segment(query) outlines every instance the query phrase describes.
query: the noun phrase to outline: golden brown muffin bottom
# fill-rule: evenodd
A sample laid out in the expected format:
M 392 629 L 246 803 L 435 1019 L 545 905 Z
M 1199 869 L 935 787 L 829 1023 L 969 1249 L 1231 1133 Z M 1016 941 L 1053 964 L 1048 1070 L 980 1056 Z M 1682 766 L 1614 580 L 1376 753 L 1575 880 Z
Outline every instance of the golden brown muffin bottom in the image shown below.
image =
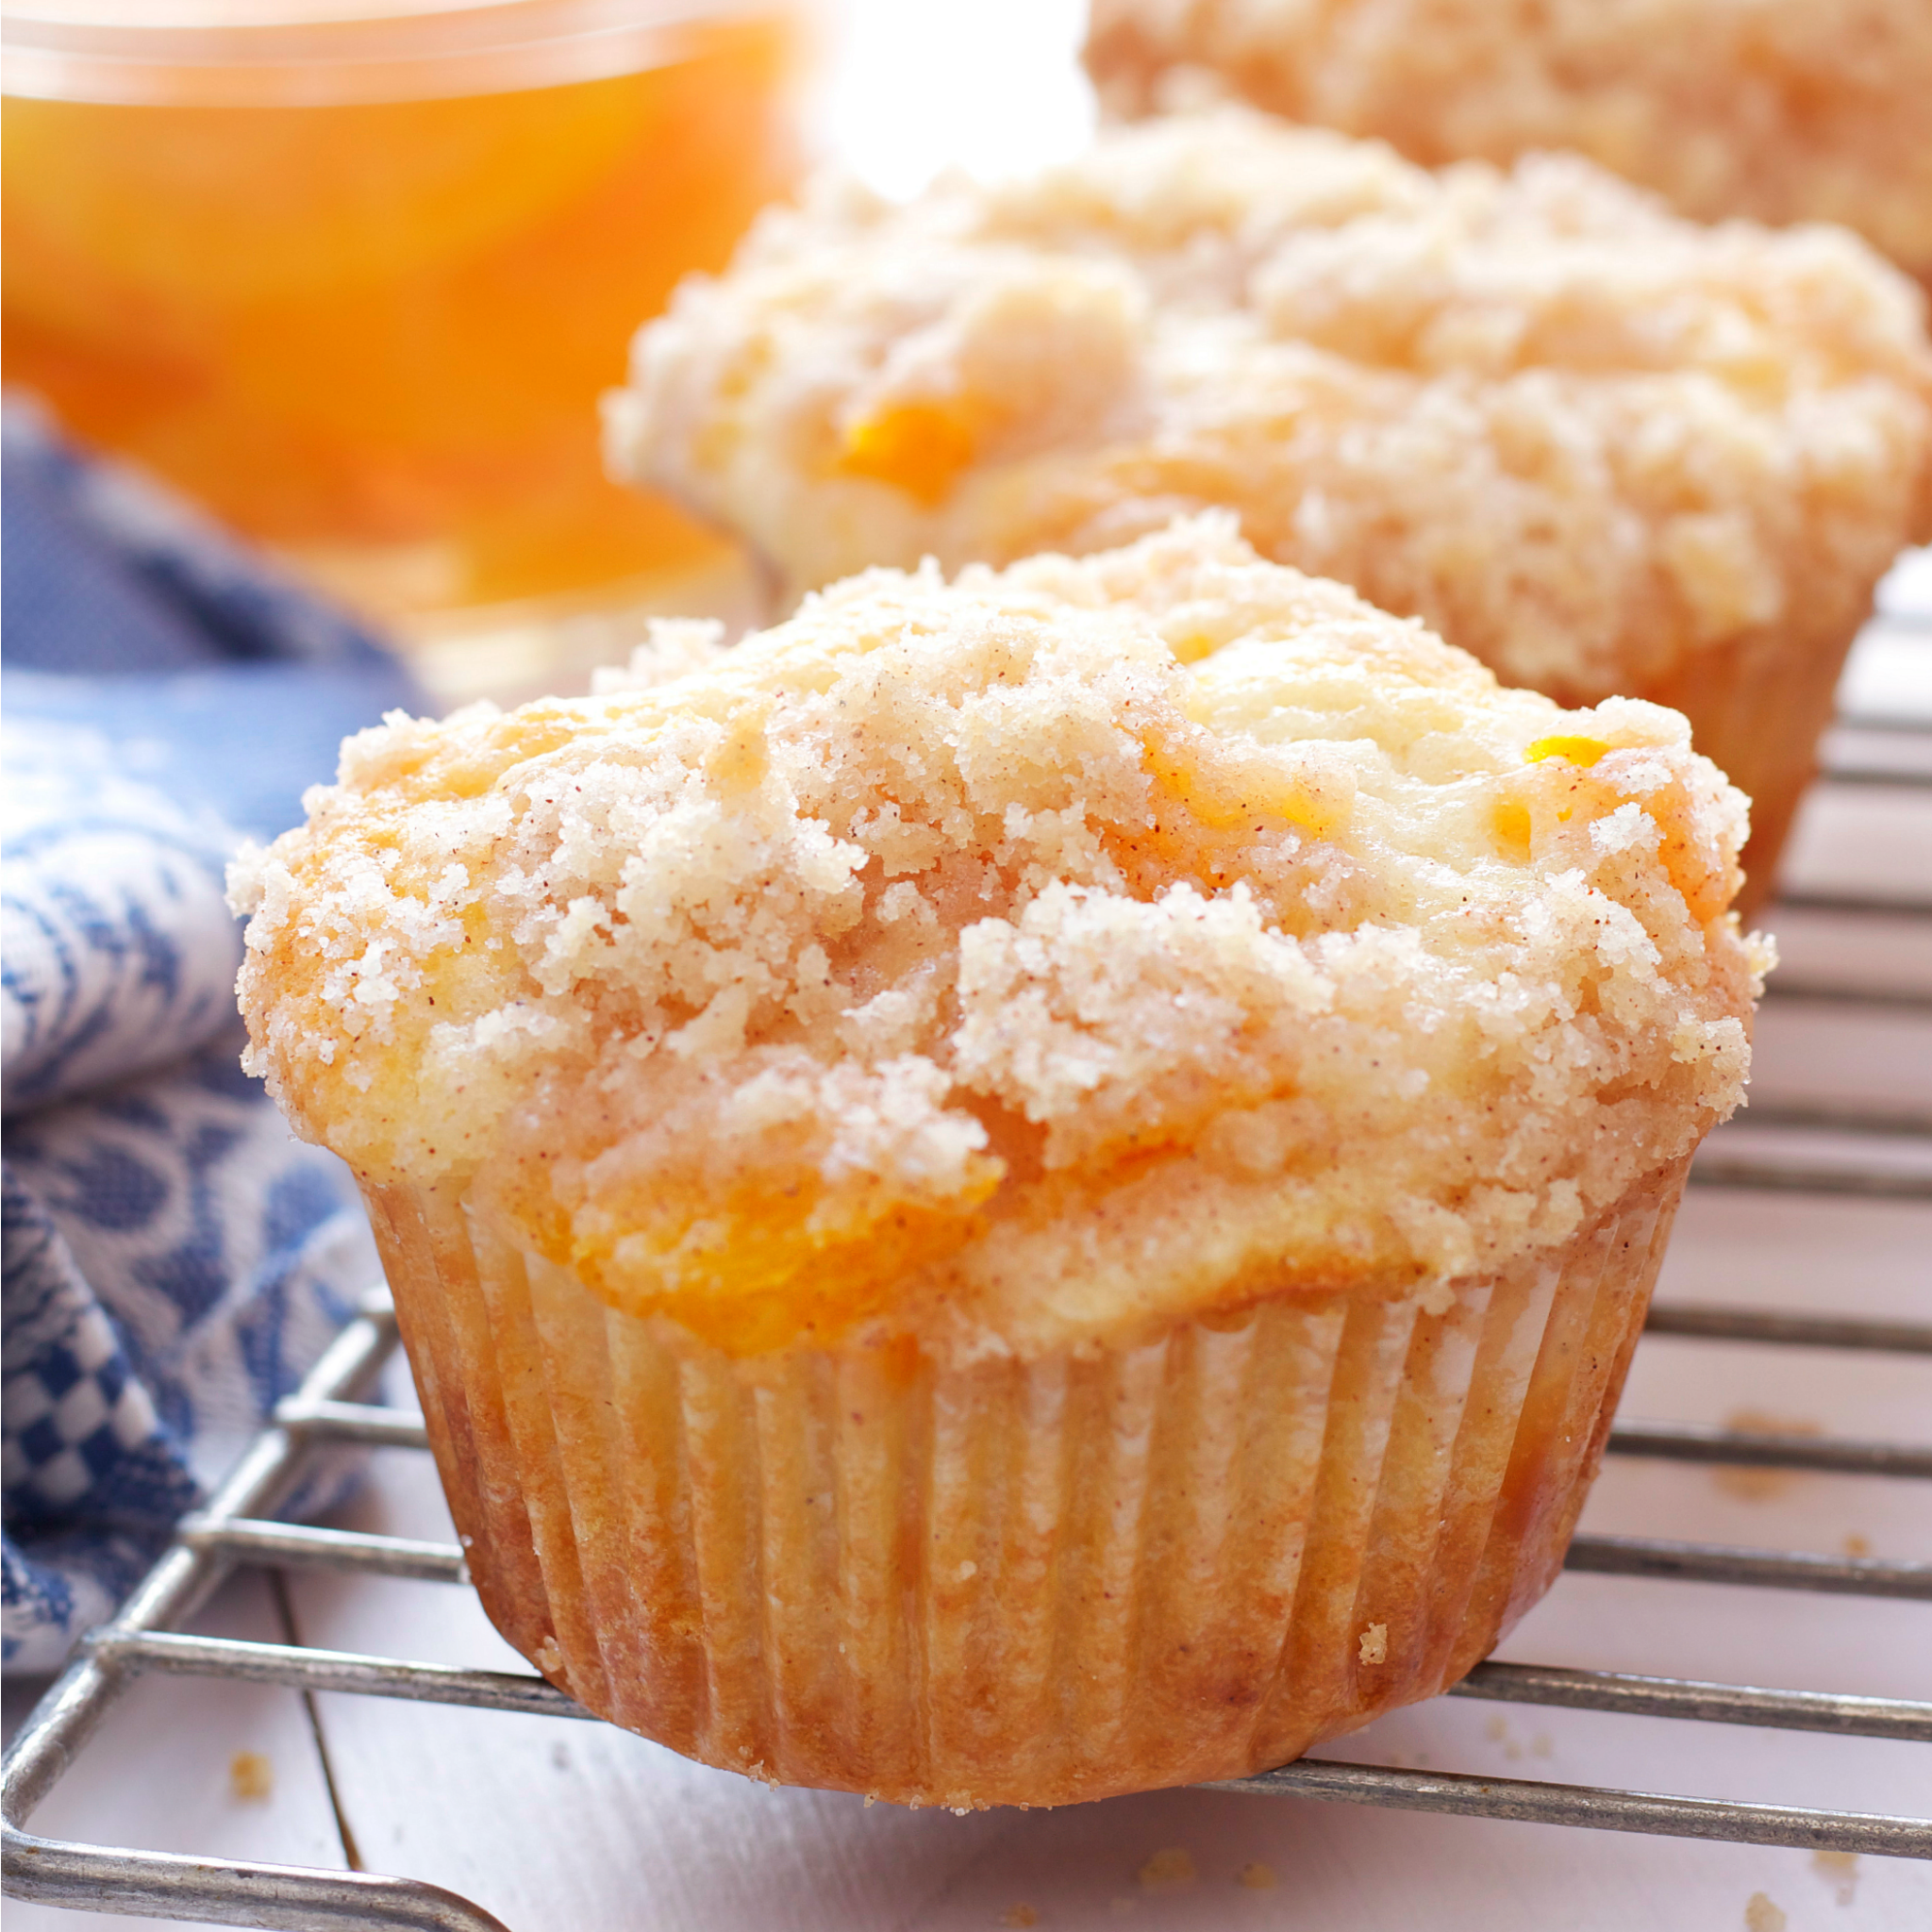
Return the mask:
M 441 1472 L 486 1610 L 508 1641 L 592 1711 L 707 1762 L 774 1781 L 858 1790 L 910 1805 L 1059 1804 L 1258 1771 L 1457 1681 L 1555 1579 L 1607 1433 L 1689 1162 L 1654 1174 L 1570 1242 L 1423 1303 L 1298 1289 L 1091 1351 L 951 1366 L 900 1341 L 859 1340 L 734 1360 L 662 1321 L 618 1314 L 564 1270 L 518 1252 L 449 1192 L 372 1186 L 369 1199 Z

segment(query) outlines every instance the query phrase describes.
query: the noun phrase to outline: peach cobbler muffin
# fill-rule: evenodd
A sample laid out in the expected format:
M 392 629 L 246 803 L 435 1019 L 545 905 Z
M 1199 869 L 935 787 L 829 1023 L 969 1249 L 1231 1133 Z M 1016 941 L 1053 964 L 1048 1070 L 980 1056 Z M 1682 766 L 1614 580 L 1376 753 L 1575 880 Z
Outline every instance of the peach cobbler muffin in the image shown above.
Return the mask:
M 1048 1804 L 1256 1770 L 1453 1681 L 1552 1581 L 1594 1469 L 1692 1150 L 1740 1098 L 1760 955 L 1729 914 L 1744 807 L 1669 710 L 1625 699 L 1570 713 L 1338 587 L 1257 559 L 1223 516 L 1182 524 L 1108 555 L 844 581 L 775 627 L 665 682 L 365 731 L 299 828 L 240 867 L 251 1057 L 300 1128 L 353 1163 L 372 1209 L 444 1481 L 485 1606 L 508 1638 L 591 1709 L 716 1765 L 909 1802 Z
M 1932 286 L 1932 12 L 1925 0 L 1092 0 L 1087 62 L 1109 107 L 1139 113 L 1164 97 L 1199 92 L 1204 77 L 1287 118 L 1388 140 L 1409 158 L 1432 166 L 1472 157 L 1506 162 L 1527 151 L 1571 149 L 1666 195 L 1681 211 L 1706 221 L 1740 216 L 1774 223 L 1837 221 L 1853 229 Z
M 1917 290 L 1842 231 L 1696 227 L 1581 159 L 1535 158 L 1507 175 L 1474 162 L 1433 175 L 1381 146 L 1228 108 L 1111 130 L 1078 159 L 1002 187 L 947 180 L 905 208 L 825 181 L 803 208 L 768 215 L 722 279 L 694 279 L 635 344 L 632 382 L 609 414 L 614 459 L 748 538 L 796 591 L 874 563 L 1008 561 L 1036 551 L 1102 549 L 1200 507 L 1230 506 L 1265 556 L 1347 582 L 1380 608 L 1419 616 L 1502 675 L 1574 705 L 1634 694 L 1683 709 L 1703 750 L 1753 797 L 1756 838 L 1744 864 L 1761 891 L 1808 773 L 1840 664 L 1878 578 L 1905 544 L 1932 535 L 1932 362 Z

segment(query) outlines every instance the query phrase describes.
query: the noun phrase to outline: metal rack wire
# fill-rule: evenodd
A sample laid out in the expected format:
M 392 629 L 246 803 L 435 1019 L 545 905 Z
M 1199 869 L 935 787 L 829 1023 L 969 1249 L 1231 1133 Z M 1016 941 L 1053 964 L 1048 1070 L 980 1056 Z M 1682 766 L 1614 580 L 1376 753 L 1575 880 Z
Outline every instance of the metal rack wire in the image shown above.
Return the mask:
M 363 1402 L 397 1346 L 388 1295 L 375 1292 L 202 1511 L 192 1517 L 115 1619 L 88 1639 L 18 1734 L 0 1774 L 5 1891 L 58 1906 L 278 1928 L 397 1927 L 507 1932 L 496 1917 L 442 1888 L 403 1877 L 169 1855 L 47 1840 L 26 1830 L 31 1814 L 73 1764 L 117 1697 L 144 1673 L 158 1672 L 552 1716 L 589 1715 L 539 1676 L 184 1633 L 181 1628 L 235 1566 L 305 1566 L 456 1584 L 468 1580 L 458 1546 L 278 1522 L 273 1515 L 317 1450 L 346 1443 L 421 1451 L 428 1446 L 421 1419 Z M 1222 1789 L 1547 1824 L 1932 1859 L 1932 1821 L 1306 1758 Z M 1704 1186 L 1932 1202 L 1932 1112 L 1754 1108 L 1747 1124 L 1714 1135 L 1692 1170 Z M 1448 1693 L 1456 1697 L 1932 1743 L 1932 1703 L 1491 1662 Z M 1932 1601 L 1932 1562 L 1833 1557 L 1638 1537 L 1583 1535 L 1572 1543 L 1568 1570 L 1641 1578 Z M 1932 1481 L 1932 1447 L 1624 1420 L 1608 1438 L 1613 1456 Z M 1646 1333 L 1737 1344 L 1861 1351 L 1932 1362 L 1932 1324 L 1674 1305 L 1652 1309 Z M 1827 783 L 1932 790 L 1932 724 L 1895 716 L 1844 719 L 1826 744 Z M 1932 928 L 1932 900 L 1833 897 L 1790 894 L 1779 909 L 1923 937 Z M 1798 981 L 1775 997 L 1932 1011 L 1932 993 Z

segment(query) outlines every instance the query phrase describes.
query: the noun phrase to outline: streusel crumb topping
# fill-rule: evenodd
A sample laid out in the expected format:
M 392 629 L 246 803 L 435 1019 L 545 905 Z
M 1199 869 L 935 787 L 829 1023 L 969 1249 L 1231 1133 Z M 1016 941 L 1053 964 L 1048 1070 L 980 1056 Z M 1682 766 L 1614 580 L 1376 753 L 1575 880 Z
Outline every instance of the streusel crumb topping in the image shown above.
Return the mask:
M 1092 0 L 1087 60 L 1107 102 L 1138 112 L 1168 94 L 1199 93 L 1208 75 L 1253 103 L 1291 119 L 1389 140 L 1411 158 L 1433 164 L 1471 156 L 1504 161 L 1525 151 L 1573 149 L 1666 194 L 1684 211 L 1706 221 L 1739 214 L 1772 223 L 1833 220 L 1857 230 L 1912 273 L 1932 282 L 1932 9 L 1922 0 L 1541 0 L 1528 6 L 1464 0 Z
M 252 915 L 241 988 L 258 1070 L 297 1124 L 373 1179 L 450 1188 L 625 1308 L 663 1311 L 732 1348 L 762 1349 L 872 1318 L 971 1346 L 1033 1351 L 1298 1284 L 1423 1291 L 1566 1238 L 1738 1105 L 1761 951 L 1727 916 L 1746 811 L 1672 711 L 1627 699 L 1569 713 L 1341 588 L 1257 559 L 1225 517 L 1207 517 L 1088 559 L 855 577 L 726 653 L 691 629 L 659 642 L 690 669 L 579 699 L 390 721 L 345 744 L 339 784 L 310 793 L 308 823 L 237 868 L 235 901 Z
M 1071 161 L 996 187 L 948 178 L 905 208 L 827 179 L 797 208 L 767 215 L 722 278 L 693 277 L 635 343 L 631 385 L 610 407 L 613 460 L 748 538 L 798 590 L 875 563 L 1004 561 L 1043 550 L 1085 552 L 1124 542 L 1194 508 L 1231 507 L 1263 556 L 1349 583 L 1382 608 L 1418 616 L 1504 675 L 1577 704 L 1654 686 L 1691 655 L 1768 631 L 1841 640 L 1901 546 L 1932 536 L 1932 367 L 1919 291 L 1845 231 L 1697 225 L 1576 157 L 1530 156 L 1507 174 L 1474 161 L 1431 175 L 1382 146 L 1229 108 L 1110 129 Z

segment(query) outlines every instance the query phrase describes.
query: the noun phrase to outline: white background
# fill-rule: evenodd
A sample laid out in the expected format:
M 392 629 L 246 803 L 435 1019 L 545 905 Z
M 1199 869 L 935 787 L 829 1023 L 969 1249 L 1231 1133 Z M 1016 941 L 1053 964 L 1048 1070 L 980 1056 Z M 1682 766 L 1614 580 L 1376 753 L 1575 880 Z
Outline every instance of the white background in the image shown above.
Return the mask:
M 1074 154 L 1091 132 L 1095 118 L 1092 92 L 1076 60 L 1086 17 L 1085 0 L 838 0 L 840 40 L 827 90 L 825 138 L 843 163 L 879 192 L 897 198 L 913 194 L 948 164 L 983 176 L 1016 172 Z

